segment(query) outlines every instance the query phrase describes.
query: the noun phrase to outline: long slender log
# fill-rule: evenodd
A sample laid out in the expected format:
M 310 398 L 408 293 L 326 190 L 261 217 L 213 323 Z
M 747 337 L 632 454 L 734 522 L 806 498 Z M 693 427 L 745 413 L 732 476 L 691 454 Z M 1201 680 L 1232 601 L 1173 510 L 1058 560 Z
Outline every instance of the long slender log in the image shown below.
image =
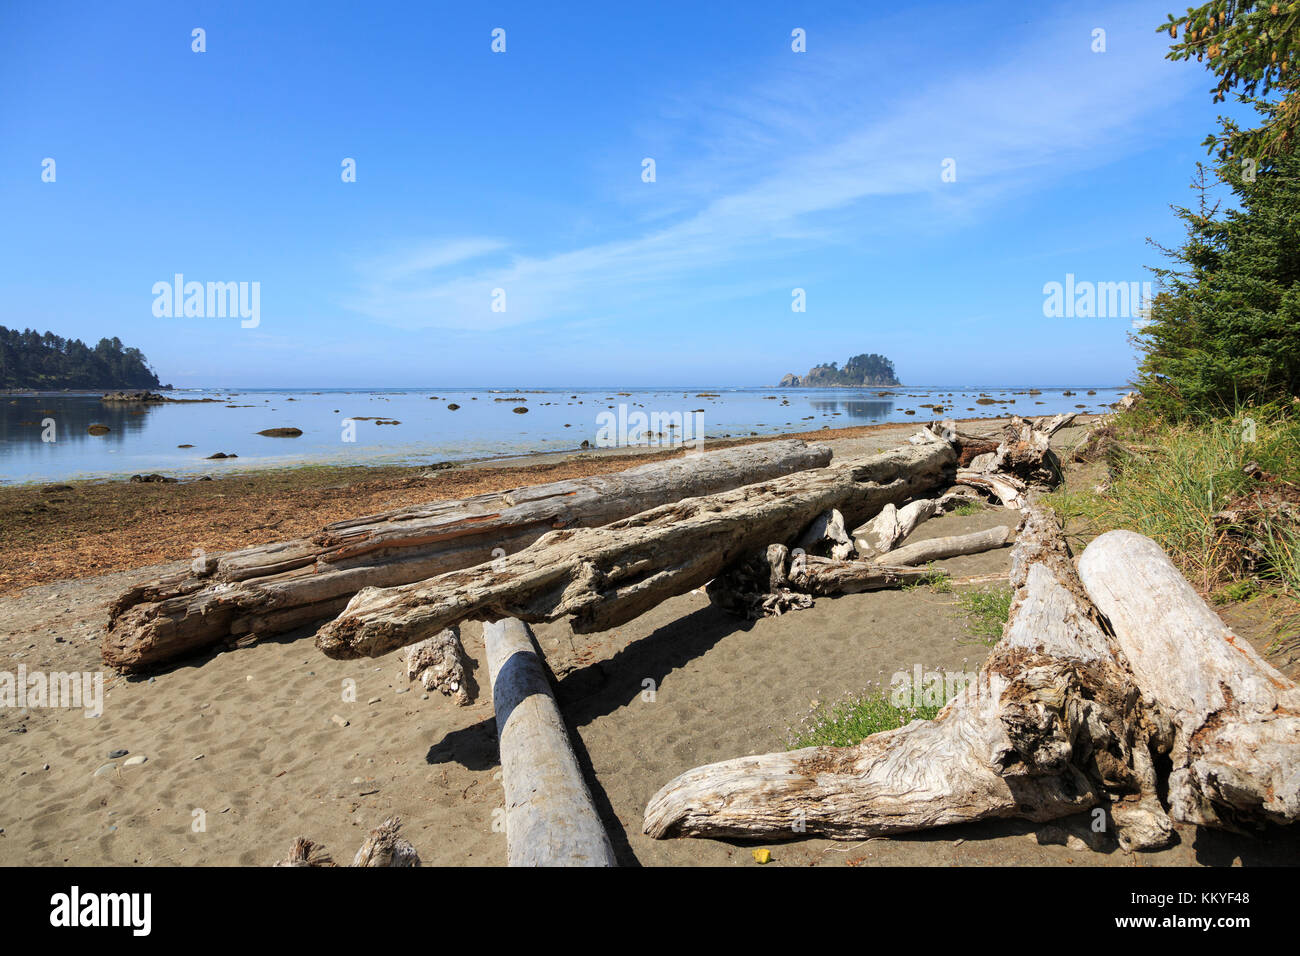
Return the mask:
M 983 552 L 1004 546 L 1010 538 L 1011 530 L 1005 526 L 998 526 L 986 530 L 963 535 L 949 536 L 920 541 L 900 548 L 880 557 L 878 561 L 894 566 L 911 566 L 961 555 Z
M 515 617 L 534 623 L 570 616 L 576 633 L 588 633 L 620 625 L 670 597 L 701 586 L 744 555 L 774 543 L 788 543 L 824 511 L 839 509 L 847 521 L 858 521 L 890 502 L 904 501 L 948 482 L 956 457 L 948 443 L 929 442 L 708 496 L 686 499 L 602 527 L 554 531 L 498 566 L 484 565 L 392 589 L 368 588 L 358 593 L 339 617 L 319 630 L 316 644 L 331 658 L 378 656 L 464 620 Z
M 920 583 L 929 579 L 933 573 L 928 569 L 879 564 L 862 561 L 843 561 L 807 556 L 792 566 L 789 581 L 794 591 L 815 596 L 826 596 L 856 593 L 904 586 L 910 583 Z
M 1026 515 L 1012 558 L 1011 582 L 1015 591 L 1010 621 L 974 684 L 966 687 L 931 721 L 917 721 L 846 748 L 819 747 L 735 759 L 696 768 L 671 781 L 652 798 L 645 812 L 644 831 L 657 838 L 675 835 L 777 839 L 815 832 L 839 839 L 858 839 L 997 817 L 1049 820 L 1099 805 L 1107 807 L 1122 846 L 1147 849 L 1168 842 L 1171 830 L 1157 799 L 1152 751 L 1168 745 L 1167 729 L 1145 704 L 1112 639 L 1099 627 L 1056 524 L 1048 513 L 1034 509 Z
M 788 440 L 743 446 L 652 463 L 614 474 L 569 480 L 429 504 L 333 523 L 314 536 L 199 558 L 190 571 L 131 588 L 115 601 L 102 647 L 104 663 L 126 671 L 141 671 L 238 637 L 245 643 L 335 616 L 362 587 L 393 587 L 474 565 L 522 549 L 552 529 L 602 525 L 686 497 L 713 493 L 828 464 L 832 453 L 827 447 Z
M 514 618 L 486 623 L 483 632 L 497 726 L 506 807 L 505 814 L 508 865 L 513 866 L 617 866 L 616 859 L 572 749 L 568 734 L 526 625 Z
M 1173 820 L 1208 826 L 1236 826 L 1246 823 L 1289 823 L 1300 819 L 1300 687 L 1269 665 L 1247 642 L 1235 635 L 1201 599 L 1154 541 L 1132 532 L 1119 530 L 1102 534 L 1088 546 L 1079 562 L 1079 575 L 1093 602 L 1107 617 L 1143 693 L 1160 708 L 1175 727 L 1167 800 Z

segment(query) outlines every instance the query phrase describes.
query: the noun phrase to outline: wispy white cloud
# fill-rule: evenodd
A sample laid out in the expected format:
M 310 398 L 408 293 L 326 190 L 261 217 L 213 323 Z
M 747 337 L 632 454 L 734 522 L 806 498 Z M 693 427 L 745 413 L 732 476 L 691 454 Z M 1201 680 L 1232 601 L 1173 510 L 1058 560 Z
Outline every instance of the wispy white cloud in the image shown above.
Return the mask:
M 871 100 L 871 62 L 863 58 L 827 57 L 834 69 L 824 68 L 741 93 L 708 99 L 692 120 L 701 137 L 698 166 L 690 174 L 697 207 L 653 226 L 629 222 L 628 238 L 540 255 L 501 255 L 512 248 L 497 240 L 450 239 L 362 265 L 360 291 L 348 306 L 394 326 L 493 330 L 547 319 L 625 311 L 649 300 L 660 306 L 709 296 L 712 284 L 732 295 L 740 291 L 727 266 L 775 260 L 841 242 L 932 234 L 971 225 L 1008 198 L 1085 172 L 1142 147 L 1157 110 L 1187 87 L 1160 57 L 1159 44 L 1136 43 L 1125 53 L 1090 54 L 1077 24 L 1035 40 L 997 63 L 970 65 L 937 76 L 923 92 L 885 94 Z M 941 182 L 941 162 L 948 157 L 956 161 L 957 183 Z M 495 289 L 506 290 L 506 312 L 491 311 Z M 493 261 L 449 275 L 450 269 L 492 255 Z M 673 100 L 669 109 L 681 112 L 687 100 Z M 897 200 L 868 206 L 869 199 Z

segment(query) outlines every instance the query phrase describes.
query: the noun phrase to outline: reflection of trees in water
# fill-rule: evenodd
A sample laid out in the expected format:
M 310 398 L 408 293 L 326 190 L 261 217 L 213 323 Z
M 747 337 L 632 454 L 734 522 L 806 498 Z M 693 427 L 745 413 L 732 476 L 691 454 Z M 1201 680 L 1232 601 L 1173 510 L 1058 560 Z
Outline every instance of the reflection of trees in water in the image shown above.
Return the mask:
M 841 411 L 851 419 L 860 420 L 875 420 L 887 417 L 894 407 L 894 402 L 889 400 L 812 400 L 810 403 L 815 411 L 832 413 Z
M 143 432 L 151 410 L 158 406 L 148 404 L 126 403 L 102 403 L 98 397 L 77 396 L 11 397 L 0 396 L 0 441 L 22 444 L 41 444 L 44 430 L 40 422 L 47 418 L 55 419 L 57 444 L 78 443 L 89 441 L 120 444 L 128 434 Z M 112 430 L 106 435 L 92 436 L 86 431 L 91 424 L 104 424 Z

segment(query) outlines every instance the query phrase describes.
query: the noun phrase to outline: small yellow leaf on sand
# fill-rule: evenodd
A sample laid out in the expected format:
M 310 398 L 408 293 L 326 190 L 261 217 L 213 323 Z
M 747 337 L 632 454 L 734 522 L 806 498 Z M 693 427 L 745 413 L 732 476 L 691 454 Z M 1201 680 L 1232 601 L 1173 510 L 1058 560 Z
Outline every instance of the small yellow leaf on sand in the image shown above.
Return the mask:
M 759 864 L 765 864 L 771 861 L 771 851 L 763 847 L 763 849 L 755 849 L 751 851 L 754 860 Z

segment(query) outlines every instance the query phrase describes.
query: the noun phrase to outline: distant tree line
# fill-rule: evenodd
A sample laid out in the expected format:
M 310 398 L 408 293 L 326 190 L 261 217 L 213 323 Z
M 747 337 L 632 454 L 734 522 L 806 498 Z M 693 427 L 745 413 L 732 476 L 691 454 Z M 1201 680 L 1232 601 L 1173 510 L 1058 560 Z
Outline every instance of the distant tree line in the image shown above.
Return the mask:
M 93 349 L 78 339 L 65 339 L 48 331 L 42 334 L 30 329 L 19 331 L 0 326 L 0 387 L 13 389 L 114 388 L 159 388 L 160 381 L 139 349 L 126 347 L 117 337 L 101 339 Z

